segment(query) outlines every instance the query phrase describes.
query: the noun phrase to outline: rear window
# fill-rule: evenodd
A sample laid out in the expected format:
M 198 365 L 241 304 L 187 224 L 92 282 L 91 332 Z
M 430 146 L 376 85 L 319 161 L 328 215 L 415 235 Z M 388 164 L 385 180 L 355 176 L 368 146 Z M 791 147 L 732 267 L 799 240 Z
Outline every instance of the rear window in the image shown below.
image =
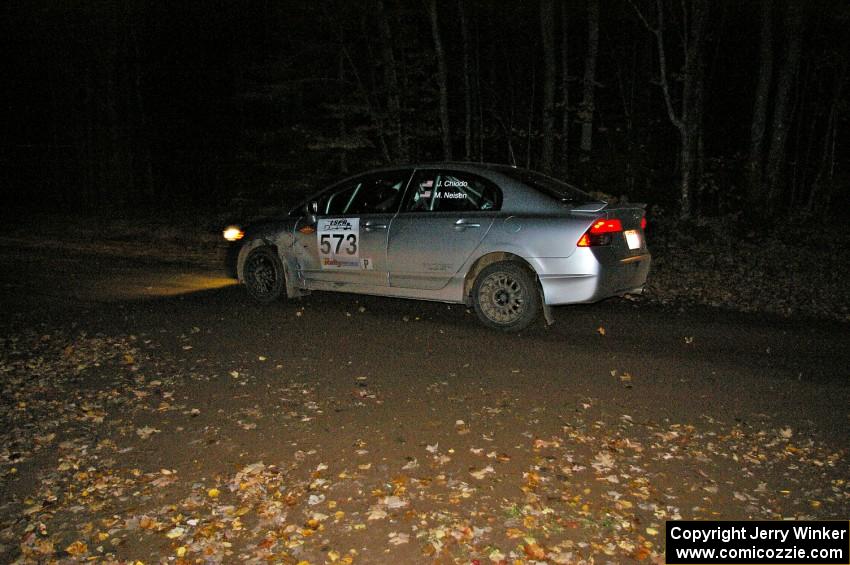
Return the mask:
M 598 201 L 588 194 L 573 186 L 552 177 L 536 172 L 525 169 L 519 169 L 506 167 L 499 170 L 499 172 L 536 190 L 559 201 L 574 205 L 578 205 Z

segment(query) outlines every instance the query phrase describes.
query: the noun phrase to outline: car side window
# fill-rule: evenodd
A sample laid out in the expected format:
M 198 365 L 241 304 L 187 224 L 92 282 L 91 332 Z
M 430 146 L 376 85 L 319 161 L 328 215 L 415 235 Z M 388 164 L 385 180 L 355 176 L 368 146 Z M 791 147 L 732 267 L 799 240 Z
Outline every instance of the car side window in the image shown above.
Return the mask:
M 422 170 L 417 172 L 412 182 L 412 186 L 403 208 L 404 212 L 458 212 L 499 210 L 501 203 L 501 191 L 491 182 L 471 173 L 437 170 Z
M 352 198 L 360 187 L 361 183 L 357 181 L 352 184 L 346 184 L 343 188 L 331 192 L 319 201 L 319 215 L 344 215 Z
M 410 171 L 391 171 L 386 173 L 382 173 L 356 178 L 323 195 L 318 201 L 320 215 L 342 215 L 384 213 L 394 213 L 398 208 L 399 203 L 410 175 Z

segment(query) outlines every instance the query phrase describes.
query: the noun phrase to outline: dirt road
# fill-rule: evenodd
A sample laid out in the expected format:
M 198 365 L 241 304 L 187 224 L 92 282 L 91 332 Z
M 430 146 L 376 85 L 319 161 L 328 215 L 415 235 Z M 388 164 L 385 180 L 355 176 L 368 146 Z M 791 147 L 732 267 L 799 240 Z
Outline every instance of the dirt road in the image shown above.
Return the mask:
M 663 560 L 665 519 L 850 518 L 850 402 L 850 327 L 832 322 L 792 321 L 701 309 L 678 311 L 622 300 L 556 310 L 557 325 L 508 336 L 485 330 L 464 307 L 346 295 L 317 294 L 296 302 L 257 307 L 213 266 L 147 256 L 125 259 L 90 248 L 59 250 L 0 242 L 0 375 L 3 448 L 0 454 L 0 557 L 1 561 L 77 560 L 169 562 L 393 563 L 442 562 L 620 562 Z

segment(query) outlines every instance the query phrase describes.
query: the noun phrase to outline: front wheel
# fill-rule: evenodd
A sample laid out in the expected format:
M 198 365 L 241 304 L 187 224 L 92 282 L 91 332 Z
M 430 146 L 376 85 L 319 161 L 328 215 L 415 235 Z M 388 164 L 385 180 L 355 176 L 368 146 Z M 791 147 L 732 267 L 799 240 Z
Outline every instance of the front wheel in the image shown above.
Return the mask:
M 243 275 L 244 283 L 250 297 L 261 303 L 269 303 L 278 299 L 285 291 L 285 277 L 283 264 L 275 250 L 267 247 L 259 247 L 250 252 L 244 264 Z
M 478 276 L 473 287 L 472 296 L 475 310 L 480 320 L 488 327 L 504 331 L 516 332 L 526 328 L 538 317 L 541 307 L 541 297 L 534 277 L 528 270 L 518 263 L 502 262 L 487 266 Z

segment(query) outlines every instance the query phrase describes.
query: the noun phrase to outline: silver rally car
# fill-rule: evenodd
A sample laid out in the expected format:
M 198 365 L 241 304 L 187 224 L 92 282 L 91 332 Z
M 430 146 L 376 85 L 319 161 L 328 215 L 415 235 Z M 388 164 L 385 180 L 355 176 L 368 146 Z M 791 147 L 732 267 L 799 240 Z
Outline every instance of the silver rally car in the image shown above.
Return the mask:
M 533 171 L 501 165 L 458 163 L 440 163 L 380 169 L 347 178 L 316 194 L 279 221 L 262 224 L 246 234 L 238 254 L 236 273 L 252 298 L 266 304 L 282 296 L 295 297 L 314 291 L 335 291 L 466 304 L 474 308 L 481 321 L 490 327 L 507 331 L 521 331 L 542 313 L 550 324 L 553 320 L 549 306 L 597 301 L 610 297 L 642 292 L 652 260 L 644 238 L 645 218 L 641 204 L 612 207 L 565 183 Z M 239 227 L 224 235 L 230 239 L 242 237 Z

